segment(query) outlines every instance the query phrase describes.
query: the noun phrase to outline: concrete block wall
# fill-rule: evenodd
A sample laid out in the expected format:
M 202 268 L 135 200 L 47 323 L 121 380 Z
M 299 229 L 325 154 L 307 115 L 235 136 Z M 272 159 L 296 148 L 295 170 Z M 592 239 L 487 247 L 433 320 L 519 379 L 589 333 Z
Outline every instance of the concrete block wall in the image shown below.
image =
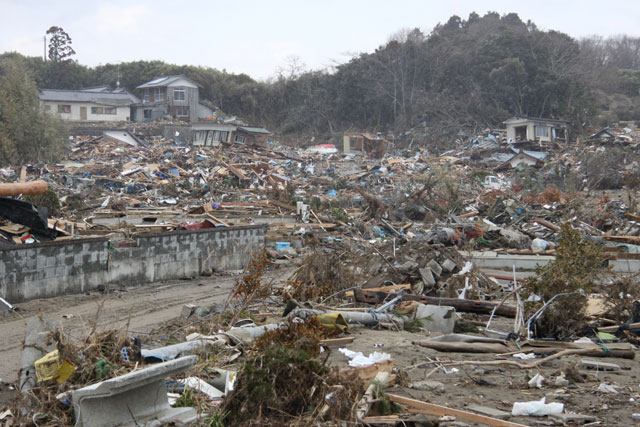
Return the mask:
M 206 267 L 221 270 L 234 270 L 244 268 L 253 252 L 264 245 L 266 225 L 227 227 L 190 231 L 184 230 L 165 233 L 149 233 L 136 236 L 134 245 L 119 248 L 116 242 L 111 243 L 105 238 L 73 240 L 0 248 L 0 296 L 13 304 L 37 298 L 44 298 L 67 294 L 87 292 L 96 289 L 99 285 L 118 284 L 137 284 L 197 275 Z

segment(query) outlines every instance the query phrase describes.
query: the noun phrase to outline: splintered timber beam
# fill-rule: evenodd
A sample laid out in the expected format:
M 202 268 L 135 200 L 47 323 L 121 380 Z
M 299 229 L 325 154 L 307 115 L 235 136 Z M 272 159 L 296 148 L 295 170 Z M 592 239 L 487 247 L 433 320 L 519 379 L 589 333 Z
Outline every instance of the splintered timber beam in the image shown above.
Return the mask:
M 42 179 L 37 181 L 24 182 L 12 183 L 4 183 L 0 184 L 0 196 L 17 196 L 21 194 L 26 195 L 38 195 L 45 194 L 48 189 L 48 183 Z
M 504 427 L 525 427 L 524 425 L 494 418 L 448 407 L 424 402 L 417 400 L 397 395 L 386 393 L 387 398 L 392 401 L 409 407 L 407 411 L 411 413 L 417 413 L 435 416 L 452 416 L 469 421 L 483 424 L 491 426 Z
M 418 301 L 427 304 L 453 306 L 458 311 L 485 314 L 491 314 L 498 303 L 494 302 L 440 297 L 433 297 L 422 295 L 403 294 L 403 299 L 407 301 Z M 381 288 L 374 288 L 368 289 L 355 289 L 353 293 L 357 302 L 364 302 L 372 304 L 377 304 L 397 295 L 393 293 L 389 293 L 376 290 Z M 516 314 L 516 307 L 503 304 L 497 308 L 495 314 L 501 316 L 515 318 Z

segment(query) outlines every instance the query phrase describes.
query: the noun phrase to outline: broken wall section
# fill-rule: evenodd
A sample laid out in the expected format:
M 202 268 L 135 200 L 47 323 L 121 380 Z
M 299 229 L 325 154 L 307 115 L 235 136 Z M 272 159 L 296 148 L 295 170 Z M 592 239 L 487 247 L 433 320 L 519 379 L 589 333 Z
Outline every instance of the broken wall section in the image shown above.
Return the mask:
M 198 275 L 205 268 L 220 270 L 234 270 L 243 269 L 253 252 L 264 245 L 266 226 L 260 225 L 154 233 L 137 235 L 132 241 L 125 241 L 126 245 L 103 238 L 64 241 L 0 248 L 0 296 L 13 304 L 37 298 L 47 298 L 67 294 L 86 292 L 97 289 L 98 285 L 121 284 L 138 284 Z

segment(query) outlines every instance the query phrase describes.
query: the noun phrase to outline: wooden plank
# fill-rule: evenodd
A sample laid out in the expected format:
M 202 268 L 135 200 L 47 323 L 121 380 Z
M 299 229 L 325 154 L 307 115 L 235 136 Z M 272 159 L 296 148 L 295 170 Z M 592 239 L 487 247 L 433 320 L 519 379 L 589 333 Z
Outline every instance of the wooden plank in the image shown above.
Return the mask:
M 397 284 L 399 285 L 386 286 L 382 287 L 364 288 L 361 290 L 366 291 L 374 291 L 372 292 L 381 291 L 381 292 L 396 291 L 402 289 L 407 290 L 411 288 L 411 284 Z M 354 291 L 346 291 L 345 296 L 349 297 L 353 297 L 354 295 Z
M 556 232 L 559 232 L 562 228 L 550 222 L 540 218 L 536 217 L 531 220 L 534 222 L 536 222 Z
M 625 216 L 628 219 L 633 221 L 640 222 L 640 215 L 630 214 L 632 213 L 626 213 Z
M 344 337 L 340 338 L 326 339 L 320 341 L 320 344 L 325 346 L 332 347 L 339 347 L 353 342 L 354 341 L 354 337 Z
M 524 425 L 511 422 L 452 408 L 435 404 L 428 403 L 413 399 L 397 395 L 386 393 L 387 398 L 392 401 L 409 407 L 406 411 L 413 413 L 417 413 L 435 416 L 454 416 L 469 421 L 497 427 L 527 427 Z
M 414 295 L 408 294 L 403 296 L 403 300 L 410 301 L 419 301 L 425 304 L 441 305 L 454 307 L 458 311 L 485 314 L 491 314 L 498 303 L 494 302 L 463 299 L 451 298 L 432 297 L 423 295 Z M 391 297 L 397 296 L 397 294 L 366 289 L 355 289 L 354 294 L 356 301 L 377 304 Z M 503 304 L 496 309 L 495 314 L 501 316 L 515 318 L 516 312 L 516 307 L 509 305 Z
M 603 234 L 602 239 L 611 241 L 618 242 L 633 244 L 640 244 L 640 236 L 608 236 L 604 235 Z
M 479 214 L 479 211 L 475 210 L 467 213 L 456 216 L 459 218 L 464 219 L 468 218 L 473 217 Z
M 228 227 L 231 226 L 227 223 L 223 221 L 208 213 L 205 215 L 215 222 L 226 226 Z
M 616 326 L 598 327 L 598 331 L 601 332 L 612 333 L 610 332 L 615 332 L 623 325 L 614 325 Z M 640 329 L 640 323 L 632 323 L 628 325 L 628 329 Z
M 375 417 L 366 417 L 361 420 L 364 424 L 369 425 L 383 425 L 387 426 L 390 425 L 394 425 L 398 422 L 402 420 L 399 416 L 377 416 Z

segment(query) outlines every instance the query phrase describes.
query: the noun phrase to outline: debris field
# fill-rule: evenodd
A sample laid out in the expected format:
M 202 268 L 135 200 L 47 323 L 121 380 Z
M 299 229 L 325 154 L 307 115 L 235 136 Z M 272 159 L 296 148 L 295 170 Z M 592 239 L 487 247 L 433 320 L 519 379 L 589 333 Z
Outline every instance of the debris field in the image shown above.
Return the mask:
M 122 283 L 88 287 L 77 300 L 63 294 L 30 302 L 0 298 L 0 327 L 26 323 L 20 358 L 2 371 L 14 373 L 0 382 L 0 422 L 4 425 L 248 425 L 414 425 L 419 426 L 630 425 L 640 420 L 640 385 L 636 360 L 640 330 L 640 210 L 637 204 L 640 187 L 640 129 L 627 122 L 579 141 L 509 141 L 506 130 L 491 129 L 460 135 L 453 149 L 437 153 L 370 134 L 360 146 L 352 146 L 346 134 L 344 150 L 326 144 L 302 149 L 270 141 L 263 144 L 222 143 L 212 148 L 181 143 L 131 129 L 129 137 L 75 136 L 64 161 L 54 164 L 32 164 L 0 169 L 0 251 L 42 246 L 54 254 L 70 243 L 107 239 L 111 258 L 147 236 L 203 234 L 206 229 L 221 231 L 264 224 L 264 236 L 240 271 L 227 271 L 211 262 L 201 262 L 200 274 L 160 283 Z M 172 312 L 143 323 L 135 311 L 163 312 L 162 298 L 179 298 Z M 95 314 L 80 308 L 83 301 L 96 302 Z M 107 310 L 117 300 L 118 318 Z M 243 244 L 236 241 L 227 251 L 231 254 Z

